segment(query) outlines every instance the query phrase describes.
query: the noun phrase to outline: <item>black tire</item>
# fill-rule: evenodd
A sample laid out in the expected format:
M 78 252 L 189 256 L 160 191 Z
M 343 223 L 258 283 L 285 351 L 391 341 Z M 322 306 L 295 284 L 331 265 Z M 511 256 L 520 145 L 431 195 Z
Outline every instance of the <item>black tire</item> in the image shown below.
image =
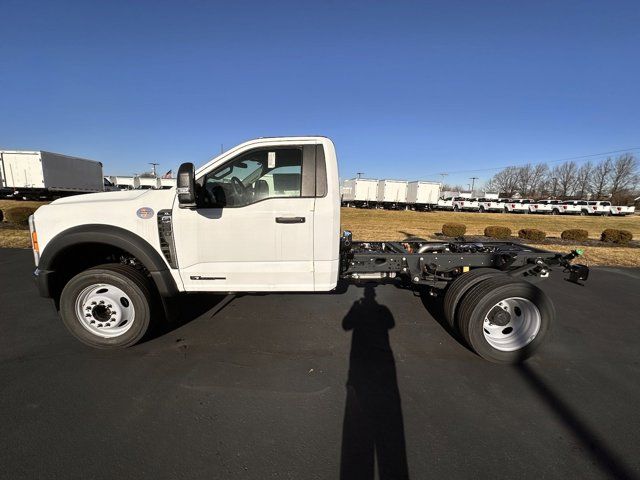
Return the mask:
M 460 304 L 458 312 L 459 328 L 462 335 L 467 343 L 478 355 L 487 360 L 496 363 L 511 364 L 520 362 L 531 356 L 540 346 L 548 335 L 555 318 L 555 309 L 550 299 L 536 286 L 528 282 L 511 278 L 505 277 L 484 280 L 468 291 Z M 540 322 L 538 331 L 534 338 L 521 348 L 511 351 L 504 351 L 493 347 L 486 339 L 484 333 L 484 319 L 496 304 L 505 298 L 525 298 L 536 307 L 540 315 Z
M 557 215 L 559 214 L 559 210 L 557 209 L 553 209 L 551 213 L 551 215 Z
M 445 319 L 452 328 L 457 328 L 456 313 L 460 301 L 468 290 L 480 282 L 498 275 L 504 275 L 504 273 L 498 270 L 490 268 L 476 268 L 460 275 L 448 286 L 443 301 L 443 311 Z
M 481 206 L 479 209 L 480 214 L 481 213 L 485 213 L 485 208 Z
M 66 327 L 72 335 L 83 343 L 92 347 L 101 349 L 124 348 L 135 344 L 143 338 L 148 329 L 157 304 L 154 300 L 153 290 L 147 277 L 133 267 L 114 263 L 100 265 L 86 270 L 76 275 L 65 285 L 60 298 L 60 315 Z M 76 301 L 83 290 L 92 285 L 101 283 L 112 285 L 122 290 L 131 300 L 135 313 L 133 323 L 127 331 L 117 337 L 105 338 L 93 333 L 82 325 L 76 314 Z

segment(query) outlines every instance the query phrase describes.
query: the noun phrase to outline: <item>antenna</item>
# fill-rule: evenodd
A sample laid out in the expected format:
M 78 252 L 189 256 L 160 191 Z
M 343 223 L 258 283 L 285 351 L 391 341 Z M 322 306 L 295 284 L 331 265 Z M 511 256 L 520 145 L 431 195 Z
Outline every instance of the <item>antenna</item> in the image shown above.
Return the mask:
M 157 177 L 156 170 L 156 166 L 157 166 L 160 164 L 158 163 L 149 162 L 150 165 L 152 165 L 152 173 L 154 177 Z
M 475 180 L 477 180 L 480 178 L 478 177 L 470 177 L 470 178 L 472 181 L 471 187 L 471 191 L 473 192 L 475 184 Z
M 360 179 L 364 174 L 364 172 L 357 172 L 356 174 L 358 179 Z

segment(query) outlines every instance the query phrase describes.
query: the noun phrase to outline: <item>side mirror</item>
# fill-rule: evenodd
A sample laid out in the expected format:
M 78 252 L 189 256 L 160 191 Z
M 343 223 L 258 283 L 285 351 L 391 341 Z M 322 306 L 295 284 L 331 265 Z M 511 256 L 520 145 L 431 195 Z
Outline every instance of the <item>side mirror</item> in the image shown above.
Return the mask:
M 195 177 L 195 171 L 193 163 L 184 163 L 179 167 L 177 179 L 177 189 L 179 208 L 196 208 Z

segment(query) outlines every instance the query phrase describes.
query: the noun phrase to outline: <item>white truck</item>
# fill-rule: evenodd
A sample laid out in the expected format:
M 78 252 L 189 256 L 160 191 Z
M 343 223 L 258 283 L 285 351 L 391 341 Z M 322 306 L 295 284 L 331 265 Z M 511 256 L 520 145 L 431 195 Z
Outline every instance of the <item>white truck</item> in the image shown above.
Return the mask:
M 582 207 L 580 201 L 572 200 L 567 200 L 569 201 L 564 201 L 559 205 L 553 207 L 552 212 L 553 215 L 561 214 L 574 215 L 578 215 L 582 214 Z
M 437 200 L 436 208 L 439 210 L 453 210 L 453 202 L 459 197 L 451 196 L 444 196 Z
M 444 293 L 444 316 L 477 354 L 493 362 L 512 363 L 526 358 L 543 342 L 554 319 L 554 309 L 547 295 L 526 279 L 546 278 L 554 265 L 568 270 L 573 281 L 586 280 L 588 268 L 569 263 L 580 251 L 563 255 L 520 244 L 501 242 L 427 241 L 416 239 L 394 242 L 353 242 L 349 232 L 340 233 L 340 197 L 337 159 L 333 143 L 326 137 L 282 137 L 251 140 L 227 151 L 196 170 L 191 162 L 180 165 L 176 189 L 111 192 L 64 198 L 39 208 L 29 220 L 35 264 L 35 280 L 41 296 L 53 298 L 66 328 L 79 340 L 95 348 L 129 347 L 143 338 L 151 322 L 157 321 L 170 310 L 171 299 L 183 292 L 328 292 L 334 290 L 340 281 L 398 281 L 426 294 Z
M 505 200 L 499 198 L 495 199 L 491 198 L 480 198 L 479 201 L 479 213 L 492 212 L 503 213 L 505 210 Z
M 611 205 L 609 211 L 609 215 L 612 216 L 623 216 L 630 215 L 634 214 L 635 210 L 635 206 L 615 206 Z
M 378 207 L 386 209 L 403 209 L 406 207 L 407 199 L 407 191 L 408 181 L 383 179 L 378 181 L 377 188 L 377 194 L 376 198 Z
M 342 187 L 342 201 L 345 206 L 361 208 L 370 208 L 376 206 L 377 200 L 378 180 L 372 179 L 357 178 L 353 179 L 344 180 Z
M 408 183 L 407 189 L 406 202 L 416 210 L 426 211 L 434 209 L 437 205 L 441 189 L 441 183 L 425 181 L 413 181 Z
M 548 199 L 546 200 L 540 200 L 530 204 L 529 203 L 530 213 L 545 214 L 551 214 L 555 208 L 563 202 L 559 200 Z
M 131 176 L 120 176 L 112 175 L 107 177 L 110 181 L 117 189 L 122 190 L 131 190 L 135 188 L 135 177 Z
M 457 212 L 460 211 L 479 211 L 479 199 L 471 197 L 459 197 L 453 200 L 453 210 Z
M 528 199 L 511 199 L 504 202 L 505 212 L 510 213 L 522 213 L 526 214 L 530 213 L 529 205 L 536 202 L 534 200 Z
M 102 168 L 102 163 L 92 160 L 69 156 L 45 151 L 22 151 L 0 150 L 0 193 L 10 196 L 35 199 L 42 198 L 52 198 L 81 193 L 99 192 L 103 191 L 104 183 Z

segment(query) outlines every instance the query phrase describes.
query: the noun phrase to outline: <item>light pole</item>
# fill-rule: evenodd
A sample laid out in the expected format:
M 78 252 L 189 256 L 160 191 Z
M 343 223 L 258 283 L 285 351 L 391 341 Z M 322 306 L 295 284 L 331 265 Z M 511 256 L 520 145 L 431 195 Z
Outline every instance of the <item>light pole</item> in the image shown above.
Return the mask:
M 470 177 L 471 181 L 472 180 L 471 189 L 472 193 L 474 191 L 475 181 L 480 177 Z
M 156 170 L 156 166 L 160 165 L 158 164 L 160 163 L 155 163 L 151 162 L 148 164 L 152 165 L 152 173 L 153 177 L 157 177 Z

